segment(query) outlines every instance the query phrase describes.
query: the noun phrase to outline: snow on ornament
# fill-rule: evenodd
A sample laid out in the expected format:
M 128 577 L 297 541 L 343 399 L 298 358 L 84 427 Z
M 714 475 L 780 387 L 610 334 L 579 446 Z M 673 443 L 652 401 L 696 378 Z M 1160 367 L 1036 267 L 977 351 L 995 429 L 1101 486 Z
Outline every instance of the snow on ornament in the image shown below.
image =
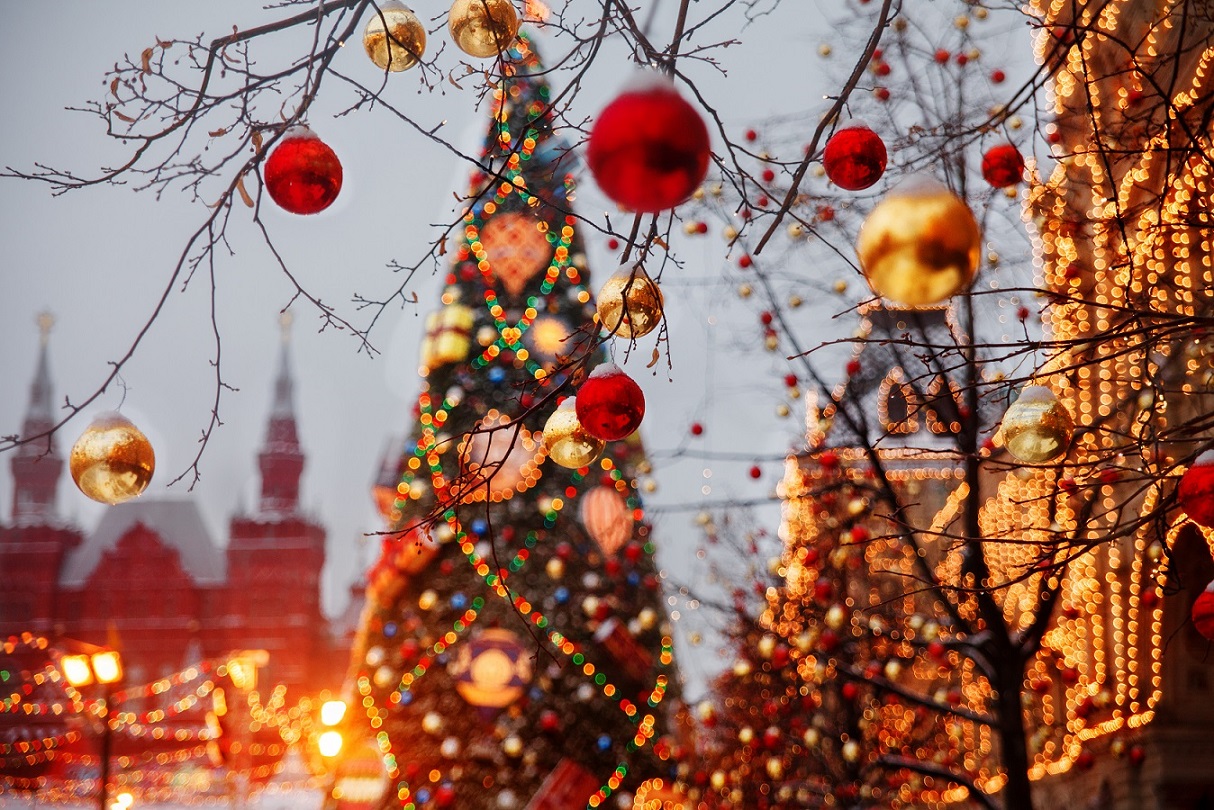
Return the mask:
M 517 11 L 510 0 L 455 0 L 449 11 L 448 28 L 453 41 L 465 53 L 476 58 L 485 58 L 498 55 L 512 44 L 517 35 L 520 23 Z
M 424 54 L 426 43 L 426 32 L 424 26 L 410 9 L 398 0 L 387 0 L 376 7 L 364 30 L 363 39 L 364 48 L 372 62 L 382 70 L 397 72 L 406 70 L 416 65 Z
M 878 134 L 861 122 L 852 122 L 837 131 L 828 141 L 823 152 L 823 165 L 829 179 L 837 186 L 846 190 L 857 191 L 871 187 L 880 179 L 886 169 L 887 151 L 884 143 Z
M 1214 528 L 1214 449 L 1200 454 L 1192 466 L 1182 477 L 1177 489 L 1177 502 L 1191 521 L 1207 528 Z
M 604 441 L 616 441 L 631 435 L 640 425 L 645 413 L 645 400 L 641 388 L 614 363 L 603 363 L 596 367 L 579 388 L 576 398 L 575 411 L 578 420 L 590 435 Z
M 984 154 L 981 165 L 982 174 L 987 183 L 996 188 L 1003 188 L 1013 186 L 1021 181 L 1026 162 L 1014 144 L 1006 143 L 992 147 Z
M 867 217 L 860 230 L 856 248 L 862 271 L 874 292 L 894 302 L 914 307 L 936 304 L 968 288 L 973 280 L 979 264 L 981 234 L 973 215 L 966 203 L 933 178 L 918 177 L 902 183 L 889 192 Z
M 155 470 L 155 454 L 150 441 L 130 420 L 116 412 L 98 414 L 73 445 L 69 459 L 69 467 L 73 480 L 82 493 L 91 499 L 106 504 L 115 505 L 137 497 L 147 488 Z
M 638 75 L 598 116 L 590 134 L 586 155 L 588 164 L 597 184 L 610 199 L 627 208 L 642 213 L 656 213 L 676 206 L 689 198 L 706 176 L 711 152 L 708 131 L 698 111 L 680 95 L 669 78 L 663 74 L 647 71 Z
M 589 434 L 578 419 L 576 412 L 576 397 L 569 397 L 563 401 L 548 419 L 543 430 L 543 440 L 550 459 L 561 466 L 572 469 L 588 466 L 601 454 L 605 446 L 605 442 Z
M 341 164 L 333 150 L 309 128 L 301 125 L 289 128 L 264 163 L 263 176 L 267 191 L 276 204 L 290 213 L 305 215 L 318 213 L 329 207 L 337 197 L 341 189 L 343 176 Z
M 1197 598 L 1194 603 L 1191 610 L 1191 618 L 1195 628 L 1204 638 L 1210 641 L 1214 641 L 1214 581 L 1211 581 Z
M 633 515 L 623 498 L 612 486 L 598 486 L 585 493 L 580 500 L 579 517 L 587 532 L 607 556 L 613 555 L 631 538 L 633 526 Z

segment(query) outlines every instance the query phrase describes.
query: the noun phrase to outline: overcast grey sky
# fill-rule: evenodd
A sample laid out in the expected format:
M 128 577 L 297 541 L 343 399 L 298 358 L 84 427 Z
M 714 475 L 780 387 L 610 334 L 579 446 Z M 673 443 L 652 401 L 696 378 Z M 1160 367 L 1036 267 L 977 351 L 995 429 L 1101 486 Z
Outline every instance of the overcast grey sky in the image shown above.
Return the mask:
M 19 430 L 37 350 L 36 314 L 45 307 L 58 318 L 49 346 L 56 398 L 82 399 L 105 377 L 108 362 L 122 355 L 147 317 L 186 239 L 207 213 L 178 191 L 158 199 L 127 187 L 97 187 L 55 197 L 41 184 L 3 179 L 0 183 L 0 371 L 0 432 Z M 291 298 L 291 289 L 240 208 L 229 231 L 235 256 L 221 256 L 215 273 L 225 379 L 240 391 L 225 394 L 220 414 L 226 423 L 212 439 L 201 464 L 203 477 L 192 493 L 167 483 L 190 464 L 213 399 L 207 280 L 198 277 L 170 303 L 123 376 L 129 388 L 123 411 L 146 431 L 157 449 L 157 474 L 146 497 L 188 496 L 200 499 L 216 544 L 225 543 L 227 518 L 242 504 L 253 504 L 257 484 L 256 455 L 265 428 L 278 349 L 278 312 Z M 142 0 L 34 2 L 1 1 L 0 9 L 0 101 L 7 123 L 0 141 L 0 163 L 25 170 L 38 161 L 88 176 L 124 155 L 92 116 L 63 110 L 104 96 L 103 72 L 125 52 L 136 54 L 160 37 L 214 36 L 271 19 L 249 0 L 195 3 Z M 370 360 L 346 334 L 317 333 L 318 319 L 303 303 L 296 303 L 293 358 L 301 436 L 307 457 L 302 499 L 330 530 L 325 608 L 337 613 L 360 566 L 359 536 L 380 527 L 368 493 L 385 440 L 408 429 L 417 388 L 417 348 L 425 313 L 436 307 L 442 280 L 428 275 L 415 282 L 419 306 L 391 314 L 371 336 L 382 354 Z M 292 217 L 266 204 L 264 219 L 292 269 L 308 287 L 360 324 L 349 296 L 382 293 L 396 283 L 384 264 L 415 259 L 454 211 L 453 191 L 463 189 L 468 171 L 449 154 L 378 112 L 331 117 L 351 96 L 334 81 L 309 122 L 342 159 L 346 184 L 335 206 L 316 217 Z M 673 371 L 645 371 L 652 344 L 644 341 L 625 367 L 645 388 L 649 406 L 642 433 L 650 450 L 659 456 L 683 441 L 692 420 L 707 426 L 695 448 L 776 458 L 802 440 L 803 418 L 799 402 L 788 419 L 775 418 L 787 364 L 759 348 L 758 302 L 736 297 L 737 278 L 719 235 L 726 222 L 712 222 L 709 235 L 676 245 L 687 267 L 666 277 Z M 738 36 L 743 44 L 719 52 L 729 75 L 689 63 L 703 92 L 737 133 L 767 117 L 822 108 L 818 45 L 830 38 L 813 3 L 795 0 L 743 32 L 731 16 L 706 30 L 702 43 Z M 783 465 L 769 460 L 757 482 L 746 476 L 747 462 L 729 464 L 686 458 L 655 463 L 659 491 L 647 498 L 652 505 L 762 497 L 772 492 Z M 389 96 L 427 127 L 446 121 L 447 137 L 463 144 L 475 143 L 487 123 L 471 87 L 421 94 L 413 72 L 391 76 Z M 695 568 L 693 512 L 673 512 L 656 518 L 662 564 L 679 571 Z M 618 47 L 608 47 L 588 77 L 577 110 L 592 117 L 618 86 L 627 58 Z M 60 492 L 60 510 L 88 530 L 104 508 L 80 496 L 66 476 Z M 358 47 L 349 47 L 337 59 L 337 69 L 373 82 L 376 70 Z M 601 236 L 587 235 L 594 286 L 616 266 Z M 583 178 L 577 206 L 585 216 L 609 209 L 588 178 Z M 8 460 L 0 457 L 0 502 L 7 520 L 12 496 Z M 851 331 L 823 319 L 818 335 L 801 335 L 809 343 Z M 81 417 L 57 439 L 64 453 L 88 422 Z M 444 12 L 446 3 L 417 1 L 413 5 L 424 18 Z M 122 393 L 112 388 L 90 412 L 116 408 Z M 670 26 L 675 2 L 658 5 L 658 24 Z M 773 530 L 779 513 L 771 507 L 762 513 Z M 445 29 L 431 34 L 432 47 L 447 35 Z M 555 50 L 540 37 L 541 53 Z

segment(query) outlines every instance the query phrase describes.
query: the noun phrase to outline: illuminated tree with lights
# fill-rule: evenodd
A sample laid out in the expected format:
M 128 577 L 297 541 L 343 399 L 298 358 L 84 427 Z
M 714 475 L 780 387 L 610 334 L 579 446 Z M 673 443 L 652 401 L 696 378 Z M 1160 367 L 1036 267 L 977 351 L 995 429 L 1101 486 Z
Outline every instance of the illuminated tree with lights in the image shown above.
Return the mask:
M 473 175 L 462 235 L 455 246 L 440 309 L 428 318 L 414 438 L 402 461 L 390 517 L 397 529 L 384 537 L 382 558 L 369 574 L 368 606 L 356 653 L 355 702 L 367 711 L 360 726 L 377 739 L 393 783 L 385 802 L 459 808 L 560 807 L 598 805 L 614 792 L 675 773 L 655 752 L 654 741 L 664 733 L 667 692 L 675 688 L 669 629 L 662 615 L 660 577 L 633 481 L 645 459 L 638 441 L 612 442 L 601 457 L 572 470 L 548 457 L 541 429 L 556 407 L 561 383 L 571 374 L 583 375 L 601 361 L 588 274 L 576 221 L 564 211 L 574 198 L 568 146 L 551 131 L 548 84 L 528 39 L 520 38 L 511 49 L 506 75 L 493 96 L 492 120 L 483 159 L 490 171 Z

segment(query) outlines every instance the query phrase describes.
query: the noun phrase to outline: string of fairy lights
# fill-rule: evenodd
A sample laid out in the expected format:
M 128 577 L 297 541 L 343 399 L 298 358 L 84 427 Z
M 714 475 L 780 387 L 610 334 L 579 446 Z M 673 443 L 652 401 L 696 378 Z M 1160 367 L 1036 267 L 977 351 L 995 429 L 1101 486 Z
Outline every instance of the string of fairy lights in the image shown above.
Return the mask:
M 76 769 L 95 770 L 101 761 L 96 754 L 78 750 L 85 733 L 71 724 L 71 718 L 88 718 L 108 724 L 110 732 L 138 749 L 114 756 L 119 769 L 115 785 L 137 792 L 143 801 L 181 799 L 181 766 L 194 763 L 199 767 L 190 786 L 200 791 L 216 779 L 208 775 L 217 731 L 205 719 L 220 686 L 216 680 L 227 676 L 230 663 L 227 658 L 204 660 L 152 682 L 115 691 L 107 701 L 87 697 L 67 682 L 56 661 L 61 653 L 49 637 L 26 633 L 3 640 L 0 651 L 13 662 L 21 654 L 34 653 L 45 663 L 35 670 L 0 668 L 0 685 L 10 688 L 0 696 L 0 723 L 20 729 L 23 717 L 31 723 L 46 719 L 57 720 L 55 733 L 0 743 L 0 756 L 19 757 L 30 768 L 54 762 L 61 767 L 54 774 L 26 777 L 5 774 L 0 784 L 17 791 L 36 790 L 46 801 L 67 801 L 89 794 L 96 779 L 74 776 Z M 310 695 L 288 705 L 285 685 L 276 685 L 265 703 L 256 689 L 247 692 L 249 735 L 264 728 L 277 733 L 268 741 L 252 738 L 242 746 L 250 758 L 270 758 L 270 762 L 226 763 L 227 770 L 239 772 L 257 784 L 283 771 L 282 757 L 290 746 L 312 738 L 316 734 L 314 716 L 318 701 Z M 318 777 L 310 776 L 258 788 L 280 792 L 318 787 Z M 162 701 L 160 706 L 131 710 L 123 705 Z M 196 793 L 192 803 L 204 804 L 218 800 Z M 14 726 L 8 718 L 18 717 Z
M 512 324 L 499 301 L 497 286 L 508 282 L 494 266 L 484 234 L 487 220 L 514 195 L 533 208 L 541 201 L 529 192 L 524 172 L 537 147 L 537 130 L 530 128 L 516 146 L 507 125 L 506 101 L 519 95 L 518 86 L 498 86 L 493 95 L 498 147 L 509 155 L 492 196 L 468 208 L 461 242 L 454 256 L 454 267 L 466 268 L 473 261 L 485 285 L 483 302 L 492 320 L 494 333 L 478 337 L 484 349 L 470 362 L 474 371 L 484 370 L 493 380 L 494 364 L 506 360 L 520 364 L 543 387 L 553 370 L 522 341 L 527 332 L 539 326 L 544 299 L 555 293 L 564 275 L 571 299 L 586 305 L 592 297 L 570 252 L 575 235 L 576 217 L 564 215 L 557 226 L 541 220 L 536 227 L 552 251 L 538 295 L 530 296 L 521 318 Z M 510 574 L 522 571 L 541 535 L 530 530 L 504 566 L 496 570 L 477 548 L 478 532 L 465 529 L 453 506 L 443 509 L 438 525 L 422 533 L 436 535 L 442 542 L 457 542 L 467 562 L 495 598 L 506 600 L 563 656 L 636 727 L 626 749 L 631 753 L 647 745 L 654 736 L 657 710 L 669 685 L 666 674 L 658 674 L 643 707 L 633 703 L 577 643 L 555 630 L 549 617 L 509 585 Z M 389 521 L 398 524 L 409 502 L 423 499 L 428 485 L 439 505 L 476 500 L 502 501 L 535 485 L 546 453 L 540 436 L 516 427 L 518 442 L 530 455 L 513 487 L 490 486 L 490 482 L 471 474 L 471 481 L 450 481 L 442 467 L 443 455 L 454 451 L 467 462 L 471 437 L 458 445 L 442 432 L 452 412 L 463 400 L 462 391 L 449 391 L 439 402 L 423 379 L 417 410 L 420 435 L 404 463 Z M 478 595 L 387 694 L 387 706 L 376 701 L 374 677 L 361 672 L 356 681 L 365 715 L 403 810 L 415 810 L 414 794 L 400 767 L 400 757 L 383 725 L 392 706 L 406 702 L 408 693 L 444 653 L 470 633 L 486 602 Z M 641 524 L 645 515 L 634 489 L 612 459 L 605 457 L 598 461 L 602 483 L 594 481 L 589 466 L 574 471 L 563 496 L 540 499 L 545 531 L 555 529 L 567 499 L 572 502 L 586 487 L 608 485 L 622 496 L 633 520 Z M 622 761 L 586 803 L 589 808 L 600 807 L 620 786 L 628 773 L 628 764 Z M 512 55 L 526 69 L 538 67 L 538 59 L 521 36 Z M 511 431 L 508 418 L 493 409 L 482 418 L 483 429 Z M 664 668 L 673 662 L 673 638 L 663 636 L 659 660 Z M 540 99 L 532 103 L 527 112 L 535 120 L 542 114 L 548 87 L 540 85 Z M 563 333 L 545 352 L 544 340 L 536 341 L 538 353 L 554 355 L 567 338 Z M 424 590 L 418 601 L 422 610 L 432 606 L 437 594 Z M 445 309 L 461 306 L 449 291 L 441 297 Z M 428 350 L 424 348 L 420 376 L 429 375 Z M 461 280 L 454 269 L 447 277 L 448 286 Z M 645 541 L 641 552 L 653 555 L 654 545 Z M 572 198 L 571 180 L 566 179 L 565 193 Z M 475 474 L 475 463 L 464 463 L 465 470 Z M 459 313 L 462 323 L 472 321 Z M 374 581 L 368 594 L 374 598 Z M 484 178 L 473 178 L 474 187 Z

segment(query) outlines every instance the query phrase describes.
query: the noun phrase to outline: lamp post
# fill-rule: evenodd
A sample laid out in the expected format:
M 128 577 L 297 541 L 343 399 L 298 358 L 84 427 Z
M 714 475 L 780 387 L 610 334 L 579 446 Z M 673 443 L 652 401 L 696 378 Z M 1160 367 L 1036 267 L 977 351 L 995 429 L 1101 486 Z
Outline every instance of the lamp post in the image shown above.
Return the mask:
M 102 722 L 100 782 L 98 805 L 99 810 L 106 810 L 107 806 L 112 740 L 112 731 L 109 719 L 110 706 L 114 685 L 120 681 L 123 673 L 120 654 L 114 650 L 99 648 L 87 653 L 65 655 L 60 658 L 61 669 L 68 683 L 78 689 L 94 683 L 104 686 L 101 718 Z

